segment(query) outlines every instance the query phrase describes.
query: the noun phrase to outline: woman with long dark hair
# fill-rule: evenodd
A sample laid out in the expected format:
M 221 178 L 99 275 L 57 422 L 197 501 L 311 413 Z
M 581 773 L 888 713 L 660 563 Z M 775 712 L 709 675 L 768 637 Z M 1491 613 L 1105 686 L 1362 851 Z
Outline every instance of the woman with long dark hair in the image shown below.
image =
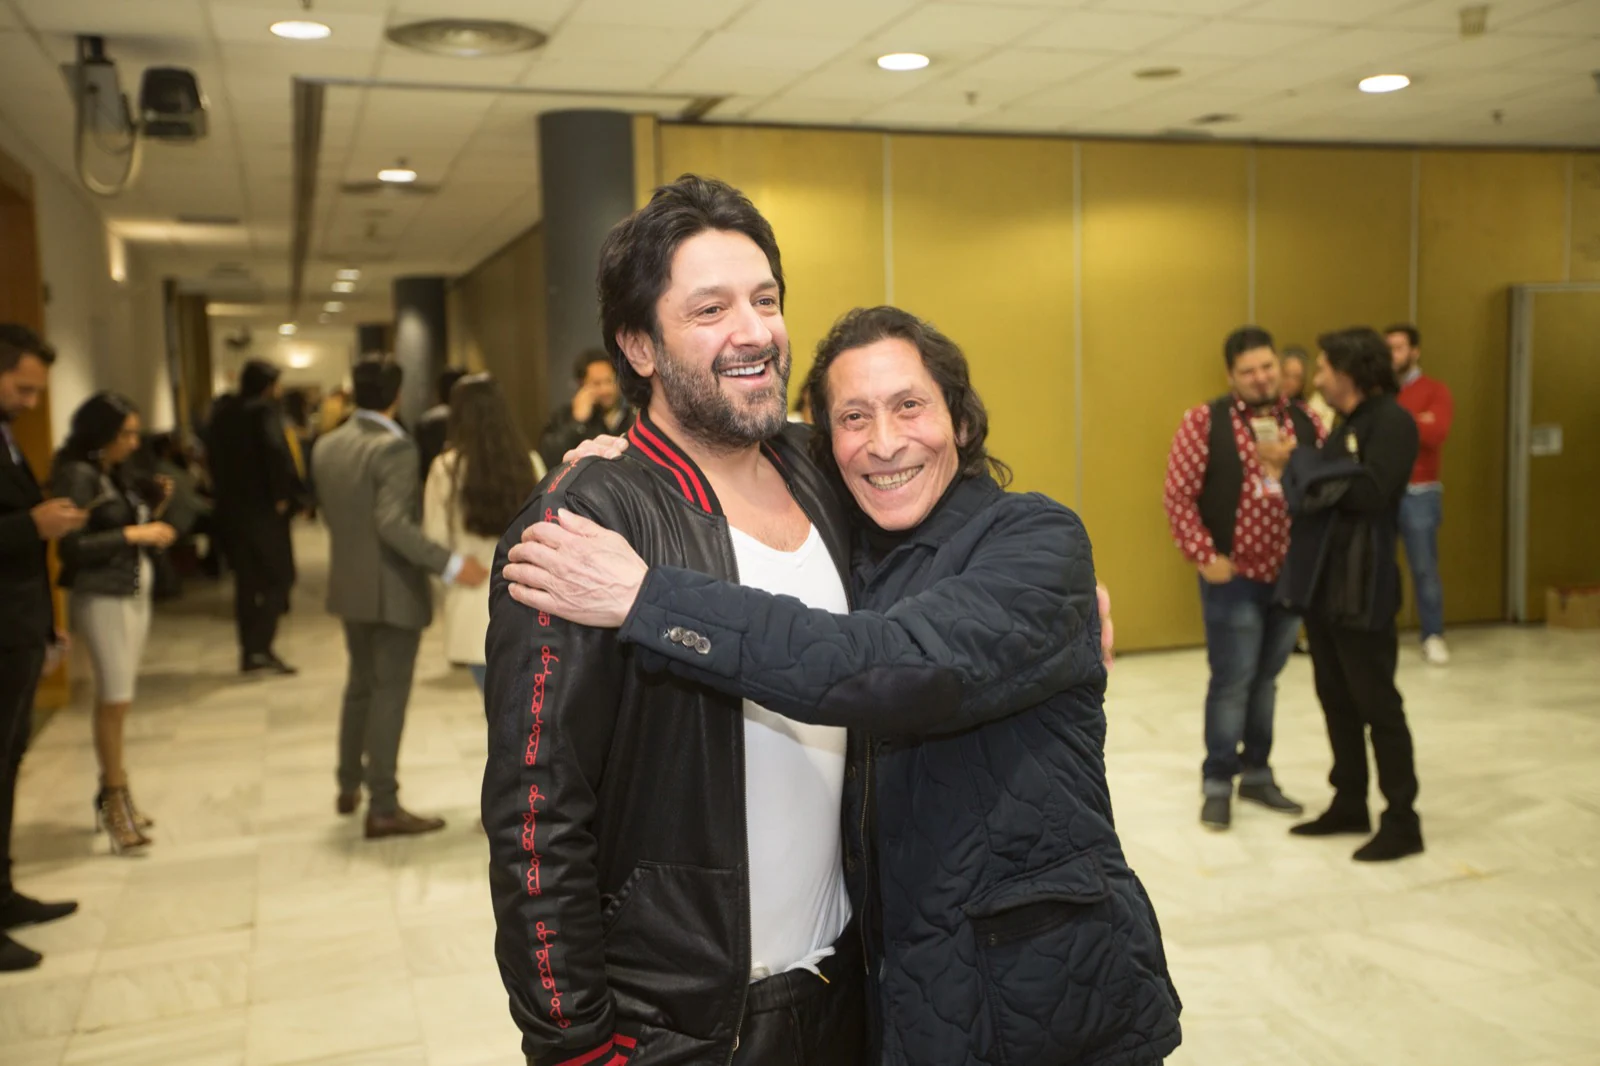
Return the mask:
M 547 470 L 538 454 L 532 451 L 515 422 L 500 385 L 486 373 L 463 377 L 450 391 L 446 449 L 431 465 L 424 493 L 424 531 L 433 540 L 488 566 L 493 560 L 497 542 Z M 447 657 L 451 663 L 467 665 L 481 691 L 483 685 L 488 611 L 487 597 L 483 589 L 452 585 L 444 589 L 443 617 Z
M 68 439 L 55 456 L 51 480 L 53 493 L 90 512 L 86 526 L 60 539 L 60 586 L 71 590 L 71 624 L 89 652 L 97 685 L 92 729 L 101 782 L 95 801 L 97 820 L 109 835 L 113 851 L 120 854 L 145 848 L 151 841 L 144 831 L 153 824 L 134 807 L 123 759 L 124 725 L 135 694 L 137 675 L 149 629 L 153 580 L 152 555 L 170 546 L 177 535 L 170 524 L 154 519 L 164 507 L 172 486 L 166 479 L 148 479 L 137 483 L 124 463 L 140 446 L 140 413 L 130 400 L 110 391 L 92 395 L 74 412 Z

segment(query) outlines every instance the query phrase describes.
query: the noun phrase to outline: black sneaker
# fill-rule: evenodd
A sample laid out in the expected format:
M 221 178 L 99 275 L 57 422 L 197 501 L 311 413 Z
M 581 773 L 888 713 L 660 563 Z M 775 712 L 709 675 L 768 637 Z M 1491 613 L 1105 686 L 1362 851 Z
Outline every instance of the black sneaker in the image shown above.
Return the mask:
M 271 652 L 264 654 L 253 654 L 244 658 L 241 663 L 241 673 L 247 675 L 263 676 L 268 675 L 290 676 L 298 674 L 297 669 L 284 662 Z
M 1288 798 L 1274 782 L 1266 782 L 1257 784 L 1241 784 L 1238 790 L 1238 795 L 1241 800 L 1256 803 L 1271 810 L 1292 815 L 1304 814 L 1304 806 Z
M 1289 832 L 1294 835 L 1319 837 L 1342 834 L 1366 834 L 1371 832 L 1370 816 L 1365 809 L 1339 808 L 1335 806 L 1330 808 L 1314 820 L 1293 826 Z
M 1208 828 L 1218 831 L 1228 830 L 1231 825 L 1231 797 L 1226 795 L 1209 795 L 1205 797 L 1200 817 L 1201 823 Z
M 1378 832 L 1364 845 L 1353 854 L 1353 860 L 1361 862 L 1377 862 L 1392 861 L 1424 852 L 1424 844 L 1419 823 L 1415 819 L 1400 821 L 1386 817 L 1381 820 Z
M 67 916 L 78 910 L 78 904 L 73 901 L 47 903 L 16 893 L 0 907 L 0 929 L 8 929 L 54 921 Z
M 0 933 L 0 972 L 28 970 L 39 966 L 43 957 L 40 953 L 32 950 L 12 939 L 4 933 Z

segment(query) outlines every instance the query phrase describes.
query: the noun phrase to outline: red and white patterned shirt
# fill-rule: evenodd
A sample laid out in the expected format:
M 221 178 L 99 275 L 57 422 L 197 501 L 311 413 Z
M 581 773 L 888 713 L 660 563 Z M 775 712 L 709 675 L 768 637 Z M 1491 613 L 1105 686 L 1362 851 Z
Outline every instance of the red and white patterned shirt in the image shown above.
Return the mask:
M 1243 486 L 1236 514 L 1231 560 L 1238 575 L 1254 581 L 1275 582 L 1287 555 L 1290 521 L 1281 488 L 1269 480 L 1259 460 L 1249 419 L 1256 416 L 1244 401 L 1235 396 L 1231 409 L 1234 439 L 1243 468 Z M 1219 557 L 1211 532 L 1204 525 L 1198 505 L 1209 459 L 1211 404 L 1202 404 L 1187 411 L 1171 445 L 1163 500 L 1174 540 L 1190 562 L 1201 568 Z M 1281 440 L 1298 444 L 1293 421 L 1289 418 L 1287 401 L 1281 399 L 1271 413 L 1278 423 Z M 1319 444 L 1327 432 L 1316 414 L 1303 408 L 1317 432 Z

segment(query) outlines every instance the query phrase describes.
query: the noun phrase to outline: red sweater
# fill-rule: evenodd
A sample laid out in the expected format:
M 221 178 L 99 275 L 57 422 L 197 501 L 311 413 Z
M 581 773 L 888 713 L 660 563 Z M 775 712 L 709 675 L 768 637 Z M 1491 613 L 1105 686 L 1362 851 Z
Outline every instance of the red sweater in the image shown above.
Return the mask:
M 1413 380 L 1403 386 L 1398 398 L 1401 405 L 1412 414 L 1418 425 L 1419 445 L 1418 455 L 1410 480 L 1413 485 L 1440 482 L 1442 448 L 1449 434 L 1453 418 L 1453 400 L 1448 387 L 1438 380 L 1419 373 Z

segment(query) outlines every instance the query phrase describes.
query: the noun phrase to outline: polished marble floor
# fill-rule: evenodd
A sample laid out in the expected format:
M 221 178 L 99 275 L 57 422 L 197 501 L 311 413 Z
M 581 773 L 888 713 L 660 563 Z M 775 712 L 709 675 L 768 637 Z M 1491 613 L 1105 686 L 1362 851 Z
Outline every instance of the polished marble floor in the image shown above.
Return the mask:
M 92 831 L 93 762 L 82 705 L 54 716 L 24 766 L 17 828 L 18 882 L 35 895 L 80 899 L 80 915 L 18 936 L 48 956 L 38 971 L 0 977 L 0 1062 L 8 1066 L 288 1066 L 481 1066 L 521 1063 L 492 956 L 484 851 L 475 810 L 483 747 L 480 704 L 468 676 L 445 666 L 436 633 L 425 642 L 402 755 L 403 802 L 451 821 L 445 833 L 412 841 L 364 842 L 358 821 L 335 816 L 331 755 L 344 656 L 337 626 L 319 611 L 324 545 L 311 530 L 300 540 L 305 581 L 279 648 L 304 671 L 296 679 L 240 682 L 225 601 L 204 590 L 159 615 L 130 731 L 128 758 L 138 799 L 159 821 L 148 857 L 112 858 Z M 1352 864 L 1351 842 L 1290 839 L 1285 818 L 1240 808 L 1232 833 L 1212 835 L 1198 827 L 1199 702 L 1205 671 L 1201 653 L 1126 657 L 1112 675 L 1108 761 L 1123 841 L 1158 905 L 1184 1009 L 1185 1041 L 1172 1066 L 1592 1066 L 1600 1061 L 1600 634 L 1484 629 L 1456 633 L 1454 666 L 1428 670 L 1408 648 L 1401 679 L 1417 739 L 1428 854 L 1390 867 Z M 1314 807 L 1325 801 L 1326 748 L 1305 659 L 1295 659 L 1283 679 L 1276 766 L 1284 787 Z

